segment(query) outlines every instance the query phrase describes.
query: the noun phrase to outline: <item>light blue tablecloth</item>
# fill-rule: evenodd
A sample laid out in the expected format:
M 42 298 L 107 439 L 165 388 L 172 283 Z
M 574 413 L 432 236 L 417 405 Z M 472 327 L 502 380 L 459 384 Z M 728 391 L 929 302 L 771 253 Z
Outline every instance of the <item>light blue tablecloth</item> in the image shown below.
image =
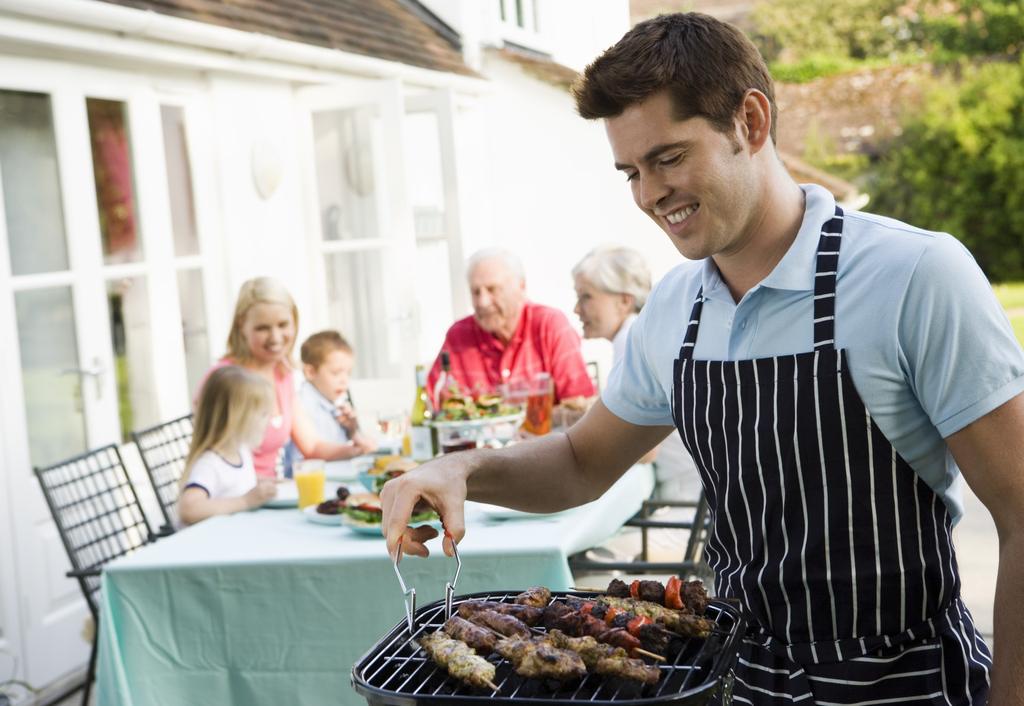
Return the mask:
M 356 660 L 404 616 L 402 594 L 382 538 L 357 535 L 344 528 L 311 524 L 297 509 L 242 513 L 207 520 L 112 563 L 103 573 L 96 694 L 98 704 L 132 706 L 222 704 L 299 706 L 304 704 L 357 706 L 366 703 L 350 688 L 349 673 Z M 567 563 L 568 555 L 604 541 L 634 514 L 653 488 L 653 472 L 648 465 L 631 468 L 600 500 L 559 515 L 538 519 L 495 520 L 467 506 L 467 535 L 459 547 L 464 566 L 455 591 L 460 594 L 544 585 L 556 590 L 567 590 L 572 580 Z M 441 553 L 439 540 L 434 540 L 429 559 L 407 557 L 399 564 L 407 585 L 415 586 L 420 606 L 443 597 L 444 585 L 454 574 L 455 562 Z

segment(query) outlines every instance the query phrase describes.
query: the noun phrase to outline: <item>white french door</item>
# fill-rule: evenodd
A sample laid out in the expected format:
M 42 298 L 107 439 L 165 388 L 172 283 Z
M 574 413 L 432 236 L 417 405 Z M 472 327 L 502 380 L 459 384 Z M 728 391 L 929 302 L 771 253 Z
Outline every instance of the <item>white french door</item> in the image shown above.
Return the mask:
M 417 287 L 431 284 L 420 278 L 412 216 L 406 185 L 406 155 L 403 139 L 403 98 L 401 82 L 391 80 L 353 81 L 342 84 L 298 89 L 300 143 L 303 147 L 304 180 L 312 272 L 316 282 L 315 321 L 338 330 L 351 342 L 356 354 L 352 394 L 362 413 L 389 413 L 408 407 L 414 390 L 413 373 L 417 335 L 416 302 Z
M 19 656 L 19 678 L 41 688 L 86 663 L 89 646 L 81 634 L 87 611 L 76 583 L 64 577 L 69 564 L 31 470 L 102 445 L 126 441 L 130 432 L 187 411 L 192 367 L 209 354 L 205 339 L 204 260 L 192 190 L 195 151 L 188 143 L 190 118 L 201 133 L 202 109 L 176 91 L 166 97 L 135 75 L 83 70 L 69 78 L 67 65 L 0 58 L 0 334 L 7 343 L 0 350 L 0 524 L 13 540 L 0 550 L 0 644 Z

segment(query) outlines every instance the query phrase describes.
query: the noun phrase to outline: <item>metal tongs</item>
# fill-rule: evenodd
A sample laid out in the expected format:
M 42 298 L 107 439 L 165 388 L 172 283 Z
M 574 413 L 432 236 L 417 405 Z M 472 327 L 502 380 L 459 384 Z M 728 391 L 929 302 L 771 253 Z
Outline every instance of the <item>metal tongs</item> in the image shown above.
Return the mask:
M 416 626 L 415 622 L 416 606 L 416 587 L 407 587 L 399 569 L 399 564 L 402 554 L 401 547 L 404 536 L 399 541 L 394 560 L 394 569 L 403 593 L 403 600 L 405 607 L 408 627 L 411 635 L 415 634 Z M 445 536 L 450 540 L 456 562 L 456 571 L 454 577 L 445 586 L 444 613 L 446 622 L 452 615 L 454 591 L 461 571 L 462 564 L 456 544 L 450 533 L 445 529 L 442 536 L 442 543 Z

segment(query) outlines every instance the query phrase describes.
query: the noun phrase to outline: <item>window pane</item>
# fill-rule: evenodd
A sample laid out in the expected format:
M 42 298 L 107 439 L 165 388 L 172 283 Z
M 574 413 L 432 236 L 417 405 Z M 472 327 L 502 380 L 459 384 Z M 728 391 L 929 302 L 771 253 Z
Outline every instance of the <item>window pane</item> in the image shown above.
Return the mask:
M 186 360 L 189 397 L 191 399 L 210 363 L 210 350 L 205 311 L 205 301 L 201 270 L 184 270 L 178 272 L 178 283 L 179 301 L 182 320 L 182 335 Z
M 68 266 L 58 163 L 49 95 L 8 91 L 0 91 L 0 191 L 3 195 L 12 275 L 19 275 L 66 270 Z
M 190 163 L 184 121 L 184 109 L 174 106 L 161 106 L 164 146 L 175 253 L 179 256 L 199 254 L 199 246 L 194 206 Z
M 328 289 L 329 323 L 350 341 L 355 352 L 354 376 L 358 378 L 372 378 L 395 377 L 403 373 L 396 352 L 401 344 L 397 316 L 390 315 L 386 307 L 389 300 L 382 259 L 386 255 L 378 250 L 327 255 L 325 265 Z
M 323 240 L 330 241 L 380 237 L 377 211 L 375 154 L 379 139 L 380 126 L 373 108 L 319 112 L 314 115 L 314 132 L 318 191 Z
M 443 180 L 442 159 L 437 116 L 431 112 L 420 112 L 406 115 L 404 122 L 405 141 L 409 154 L 407 174 L 407 187 L 413 209 L 416 235 L 418 239 L 445 237 L 445 189 Z
M 140 277 L 113 280 L 107 283 L 108 303 L 122 435 L 123 442 L 129 441 L 131 430 L 153 425 L 160 421 L 157 417 L 156 400 L 151 363 L 152 357 L 152 342 L 149 319 L 146 281 Z
M 131 154 L 125 107 L 122 102 L 88 98 L 86 102 L 93 161 L 94 176 L 104 258 L 106 264 L 139 261 L 142 257 L 141 241 L 138 233 Z
M 74 372 L 79 366 L 72 297 L 70 287 L 15 292 L 15 305 L 31 464 L 45 466 L 86 451 L 86 430 L 82 404 L 81 384 L 94 385 L 99 381 L 90 377 L 81 378 Z

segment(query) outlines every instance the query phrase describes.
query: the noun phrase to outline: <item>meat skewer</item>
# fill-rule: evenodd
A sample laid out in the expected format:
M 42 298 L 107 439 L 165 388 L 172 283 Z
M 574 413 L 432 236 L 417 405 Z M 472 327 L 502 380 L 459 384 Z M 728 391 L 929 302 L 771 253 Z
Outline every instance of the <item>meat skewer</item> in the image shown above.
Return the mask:
M 551 590 L 542 586 L 536 586 L 528 589 L 515 597 L 514 602 L 518 604 L 541 608 L 546 607 L 551 601 Z
M 514 616 L 526 625 L 532 627 L 539 624 L 543 618 L 544 608 L 514 603 L 504 603 L 493 601 L 470 600 L 462 603 L 461 605 L 472 606 L 466 610 L 490 610 L 499 613 Z
M 442 630 L 419 637 L 419 644 L 433 661 L 444 669 L 454 678 L 475 687 L 488 688 L 496 692 L 500 689 L 493 683 L 495 672 L 495 666 L 473 652 L 468 645 L 447 635 Z
M 615 676 L 648 684 L 656 684 L 660 676 L 660 670 L 656 667 L 648 665 L 640 660 L 629 658 L 625 650 L 602 643 L 590 636 L 578 637 L 569 637 L 559 630 L 554 629 L 547 633 L 546 639 L 556 647 L 571 650 L 579 654 L 588 669 L 600 674 Z
M 708 598 L 706 589 L 701 580 L 683 581 L 674 576 L 669 578 L 664 586 L 660 582 L 647 580 L 636 580 L 628 584 L 618 579 L 612 579 L 605 592 L 609 597 L 637 599 L 659 604 L 668 608 L 687 611 L 699 615 L 703 615 L 707 606 Z
M 557 630 L 553 630 L 543 637 L 532 637 L 533 642 L 545 642 L 560 650 L 568 650 L 579 655 L 587 669 L 599 674 L 615 676 L 647 684 L 657 683 L 660 673 L 656 667 L 651 667 L 639 660 L 629 658 L 625 650 L 602 643 L 591 637 L 570 637 Z M 506 639 L 489 629 L 470 622 L 458 616 L 452 616 L 442 628 L 447 635 L 465 643 L 481 655 L 504 651 L 518 654 L 524 647 L 517 645 L 500 646 Z M 531 672 L 522 676 L 540 676 L 562 680 L 575 676 L 573 668 L 563 666 L 566 658 L 561 657 L 551 669 L 535 663 L 536 659 L 529 659 L 524 670 Z M 537 653 L 537 660 L 550 657 L 553 653 L 547 649 Z M 571 664 L 575 664 L 575 660 L 568 658 Z M 517 674 L 522 671 L 517 667 Z
M 713 625 L 712 621 L 693 615 L 670 609 L 654 603 L 628 598 L 616 598 L 607 596 L 595 599 L 595 604 L 626 611 L 649 618 L 654 621 L 662 624 L 667 628 L 680 635 L 688 637 L 706 638 L 710 633 Z
M 493 631 L 475 624 L 457 615 L 453 615 L 444 625 L 442 629 L 447 635 L 468 645 L 481 655 L 487 655 L 494 651 L 499 635 Z
M 459 606 L 458 613 L 460 617 L 493 630 L 503 636 L 529 638 L 531 634 L 530 630 L 524 623 L 513 616 L 499 613 L 492 610 L 482 609 L 471 603 L 464 603 Z
M 558 648 L 543 639 L 506 638 L 499 641 L 496 648 L 498 653 L 512 663 L 517 674 L 530 678 L 555 679 L 561 681 L 567 681 L 584 676 L 587 672 L 583 660 L 576 652 Z
M 660 655 L 667 653 L 673 639 L 678 636 L 646 616 L 639 616 L 629 611 L 613 608 L 605 604 L 575 597 L 567 597 L 566 602 L 572 609 L 601 620 L 610 627 L 625 629 L 631 635 L 639 640 L 644 650 Z
M 601 642 L 624 649 L 630 655 L 642 654 L 664 662 L 665 657 L 643 649 L 640 640 L 622 628 L 610 628 L 602 621 L 578 611 L 574 611 L 564 603 L 554 602 L 545 610 L 544 625 L 548 630 L 558 629 L 569 635 L 579 637 L 590 636 Z

